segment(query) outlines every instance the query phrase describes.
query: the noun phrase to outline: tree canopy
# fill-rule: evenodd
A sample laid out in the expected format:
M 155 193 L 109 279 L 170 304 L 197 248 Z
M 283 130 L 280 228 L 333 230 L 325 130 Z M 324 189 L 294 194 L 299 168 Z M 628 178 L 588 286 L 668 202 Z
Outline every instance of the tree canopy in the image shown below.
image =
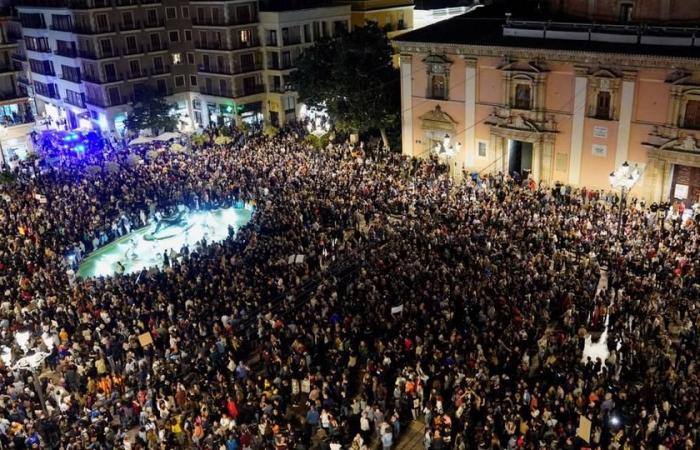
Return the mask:
M 178 116 L 171 114 L 172 105 L 167 102 L 165 98 L 152 91 L 141 92 L 132 108 L 132 111 L 128 113 L 125 123 L 126 128 L 132 131 L 137 132 L 148 129 L 152 130 L 154 134 L 165 131 L 173 131 L 177 127 L 178 121 Z
M 398 70 L 392 66 L 392 48 L 386 34 L 373 22 L 369 22 L 366 26 L 357 28 L 352 33 L 344 33 L 334 38 L 320 40 L 302 54 L 297 63 L 298 70 L 291 75 L 291 82 L 299 94 L 300 101 L 312 107 L 326 109 L 337 128 L 361 132 L 379 129 L 387 146 L 386 129 L 397 123 L 400 109 L 400 87 Z

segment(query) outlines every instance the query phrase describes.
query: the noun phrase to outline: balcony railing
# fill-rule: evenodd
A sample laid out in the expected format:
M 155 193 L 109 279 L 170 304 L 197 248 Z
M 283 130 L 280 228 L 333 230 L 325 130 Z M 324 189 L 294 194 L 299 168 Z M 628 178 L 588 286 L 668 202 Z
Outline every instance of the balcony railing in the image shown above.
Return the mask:
M 302 41 L 301 36 L 292 36 L 287 38 L 283 38 L 283 46 L 297 45 L 302 43 Z
M 234 71 L 230 67 L 226 66 L 221 66 L 199 65 L 198 67 L 198 71 L 204 73 L 220 74 L 229 75 L 233 75 Z
M 104 108 L 122 105 L 133 102 L 134 98 L 131 96 L 121 96 L 118 98 L 110 98 L 106 99 L 86 97 L 85 102 L 86 104 L 100 107 Z
M 17 61 L 27 61 L 27 59 L 26 55 L 18 53 L 13 53 L 11 56 L 11 58 Z
M 35 74 L 46 76 L 53 77 L 55 76 L 55 72 L 53 70 L 49 69 L 42 68 L 42 69 L 31 68 L 31 72 Z
M 18 69 L 12 65 L 7 65 L 4 64 L 0 65 L 0 74 L 6 73 L 10 73 L 19 71 L 19 69 Z
M 141 25 L 141 21 L 136 20 L 130 23 L 123 23 L 119 25 L 119 30 L 123 31 L 138 30 L 142 28 Z
M 94 26 L 83 24 L 75 24 L 73 33 L 80 35 L 88 35 L 105 34 L 112 33 L 116 32 L 116 27 L 112 24 L 105 26 Z
M 168 64 L 167 66 L 159 67 L 155 67 L 151 69 L 148 69 L 149 76 L 150 75 L 159 75 L 166 74 L 170 73 L 170 67 Z
M 91 9 L 108 8 L 112 6 L 111 0 L 70 0 L 70 7 L 73 9 Z
M 7 40 L 10 41 L 17 41 L 22 40 L 22 35 L 21 33 L 13 32 L 8 32 L 7 35 Z
M 258 22 L 258 16 L 251 16 L 253 17 L 233 18 L 216 18 L 218 19 L 210 18 L 204 18 L 192 17 L 192 24 L 198 26 L 216 26 L 221 27 L 234 26 L 238 26 L 256 23 Z
M 100 76 L 87 73 L 83 73 L 83 79 L 88 82 L 95 84 L 102 84 L 118 82 L 124 79 L 123 75 L 119 74 L 115 74 Z
M 22 28 L 31 29 L 46 29 L 46 24 L 42 21 L 34 21 L 24 20 L 26 21 L 21 21 Z
M 262 64 L 253 64 L 249 65 L 242 65 L 234 68 L 234 72 L 235 74 L 239 74 L 256 71 L 261 70 L 263 69 Z
M 83 99 L 77 98 L 73 98 L 66 96 L 68 97 L 64 98 L 64 102 L 77 107 L 81 108 L 85 108 L 85 102 Z
M 87 59 L 96 60 L 115 57 L 119 56 L 118 50 L 114 49 L 107 51 L 96 52 L 93 50 L 88 49 L 84 50 L 79 50 L 79 57 Z
M 38 47 L 26 46 L 26 48 L 27 50 L 41 53 L 52 53 L 51 49 L 50 48 L 42 47 Z
M 66 57 L 73 58 L 77 57 L 78 53 L 76 49 L 70 48 L 58 48 L 52 52 L 57 55 Z
M 69 32 L 73 32 L 73 25 L 69 23 L 65 23 L 61 24 L 62 23 L 52 23 L 49 28 L 52 30 L 57 31 Z
M 272 62 L 268 64 L 268 69 L 273 70 L 286 70 L 291 69 L 295 67 L 291 62 Z
M 236 97 L 240 97 L 253 95 L 263 93 L 265 92 L 265 85 L 260 85 L 250 86 L 235 90 L 234 93 Z
M 164 27 L 165 25 L 165 20 L 164 18 L 160 18 L 156 20 L 146 21 L 143 24 L 143 25 L 145 29 L 155 28 Z
M 59 77 L 63 80 L 69 81 L 75 83 L 81 83 L 81 76 L 79 75 L 70 74 L 66 73 L 64 73 Z
M 230 45 L 224 42 L 218 41 L 195 41 L 195 48 L 203 50 L 216 50 L 227 51 L 249 49 L 254 48 L 259 46 L 260 44 L 259 40 L 253 39 L 254 40 L 244 43 L 242 42 L 234 45 Z
M 146 48 L 146 52 L 155 52 L 167 50 L 169 48 L 167 43 L 163 42 L 156 45 L 152 44 L 148 45 Z

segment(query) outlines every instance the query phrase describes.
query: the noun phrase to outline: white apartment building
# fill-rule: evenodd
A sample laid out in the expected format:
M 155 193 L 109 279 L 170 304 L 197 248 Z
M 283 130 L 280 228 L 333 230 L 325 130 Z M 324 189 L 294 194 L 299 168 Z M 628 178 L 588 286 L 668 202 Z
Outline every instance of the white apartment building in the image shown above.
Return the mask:
M 132 103 L 143 92 L 155 90 L 168 98 L 180 113 L 182 130 L 206 127 L 212 123 L 223 124 L 233 121 L 283 123 L 299 113 L 295 93 L 287 92 L 284 80 L 302 49 L 320 38 L 332 36 L 341 29 L 350 27 L 350 6 L 322 6 L 306 9 L 284 9 L 284 1 L 267 3 L 272 11 L 262 11 L 258 0 L 17 0 L 16 19 L 21 26 L 22 36 L 16 53 L 20 56 L 26 74 L 20 80 L 35 100 L 36 112 L 43 124 L 73 129 L 96 126 L 105 131 L 121 132 Z
M 296 65 L 296 61 L 304 50 L 320 39 L 334 36 L 350 27 L 351 6 L 347 5 L 333 5 L 304 9 L 269 11 L 261 12 L 259 28 L 262 41 L 265 83 L 268 87 L 268 95 L 269 121 L 274 124 L 279 124 L 299 116 L 300 110 L 296 93 L 290 89 L 288 78 Z

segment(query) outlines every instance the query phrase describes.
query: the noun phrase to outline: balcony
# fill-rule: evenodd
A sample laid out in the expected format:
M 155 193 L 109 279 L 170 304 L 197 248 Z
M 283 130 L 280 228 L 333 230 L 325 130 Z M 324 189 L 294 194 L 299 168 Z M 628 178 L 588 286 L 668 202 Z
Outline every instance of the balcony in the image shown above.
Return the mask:
M 295 66 L 290 62 L 285 62 L 273 61 L 268 64 L 268 69 L 273 70 L 286 70 L 293 69 Z
M 54 31 L 71 32 L 73 32 L 73 28 L 72 24 L 68 23 L 65 23 L 61 24 L 57 23 L 55 24 L 51 24 L 49 28 Z
M 252 17 L 234 18 L 216 18 L 218 19 L 210 18 L 204 18 L 192 17 L 192 24 L 195 26 L 204 26 L 225 27 L 238 26 L 252 24 L 259 22 L 257 16 Z
M 26 20 L 21 22 L 21 25 L 23 29 L 46 29 L 46 24 L 42 21 L 30 21 Z
M 18 53 L 13 53 L 11 56 L 12 59 L 18 61 L 26 62 L 27 60 L 27 59 L 26 55 Z
M 79 50 L 79 57 L 81 58 L 95 60 L 117 57 L 119 56 L 119 52 L 115 49 L 113 49 L 108 51 L 96 52 L 90 49 L 86 49 L 84 50 Z
M 283 46 L 288 46 L 301 44 L 302 42 L 301 36 L 292 36 L 287 38 L 283 38 Z
M 27 50 L 36 52 L 41 53 L 52 53 L 51 49 L 46 47 L 38 47 L 26 46 L 26 48 Z
M 215 66 L 207 65 L 198 65 L 198 71 L 202 73 L 220 74 L 225 75 L 233 75 L 234 71 L 230 67 L 226 66 L 219 67 Z
M 260 44 L 259 40 L 253 39 L 252 41 L 245 43 L 240 43 L 236 45 L 229 45 L 224 42 L 216 41 L 195 41 L 195 49 L 203 50 L 226 51 L 233 51 L 238 50 L 251 49 L 259 46 Z
M 34 67 L 35 68 L 31 68 L 31 72 L 35 74 L 36 74 L 49 77 L 55 77 L 55 72 L 52 70 L 43 68 L 41 69 Z
M 67 96 L 68 97 L 64 98 L 64 103 L 68 103 L 69 104 L 80 108 L 84 108 L 86 107 L 85 102 L 83 99 L 79 98 L 74 98 Z
M 141 22 L 139 21 L 132 21 L 134 22 L 119 25 L 119 30 L 122 31 L 140 30 L 142 28 L 141 26 Z
M 242 65 L 238 67 L 235 68 L 234 73 L 237 74 L 241 74 L 251 72 L 258 71 L 263 69 L 262 64 L 252 64 L 250 65 Z
M 118 74 L 114 74 L 101 76 L 96 75 L 87 73 L 83 73 L 83 79 L 87 82 L 95 84 L 105 84 L 123 81 L 124 78 L 123 75 Z
M 160 43 L 158 44 L 152 44 L 146 47 L 146 53 L 156 52 L 168 50 L 168 48 L 169 48 L 167 43 Z
M 103 108 L 106 108 L 123 105 L 134 101 L 133 97 L 129 96 L 122 96 L 118 98 L 110 98 L 106 99 L 86 97 L 85 102 L 86 104 Z
M 78 75 L 72 74 L 64 73 L 59 77 L 63 80 L 78 84 L 82 83 L 81 82 L 81 78 L 79 74 Z
M 148 69 L 148 73 L 150 76 L 157 75 L 169 74 L 170 72 L 170 67 L 169 65 L 167 66 L 159 67 L 155 67 L 151 69 Z
M 111 8 L 111 0 L 71 0 L 70 5 L 71 9 L 84 10 L 106 8 Z
M 21 70 L 19 69 L 18 69 L 12 65 L 7 65 L 4 64 L 0 65 L 0 74 L 13 73 Z
M 107 34 L 116 32 L 116 27 L 112 24 L 105 26 L 93 26 L 85 24 L 75 24 L 73 33 L 80 35 L 90 35 Z
M 22 40 L 23 38 L 21 33 L 13 32 L 8 32 L 7 34 L 7 38 L 8 42 L 15 41 L 15 42 L 18 41 Z
M 53 54 L 60 56 L 71 58 L 75 58 L 79 55 L 78 54 L 77 50 L 73 48 L 58 48 L 52 52 L 55 53 Z
M 18 91 L 6 91 L 4 92 L 0 91 L 0 101 L 5 101 L 23 98 L 27 97 L 27 93 L 20 90 Z M 20 124 L 18 123 L 14 123 L 14 125 Z M 22 123 L 26 123 L 24 122 L 19 122 Z
M 159 18 L 159 19 L 152 21 L 147 21 L 143 23 L 144 29 L 160 28 L 165 26 L 165 19 L 163 18 Z
M 135 0 L 114 0 L 114 6 L 118 7 L 129 6 L 137 6 L 139 1 Z
M 234 91 L 235 97 L 241 97 L 259 94 L 266 92 L 265 85 L 256 85 L 254 86 L 250 86 L 242 88 L 243 89 L 238 89 Z

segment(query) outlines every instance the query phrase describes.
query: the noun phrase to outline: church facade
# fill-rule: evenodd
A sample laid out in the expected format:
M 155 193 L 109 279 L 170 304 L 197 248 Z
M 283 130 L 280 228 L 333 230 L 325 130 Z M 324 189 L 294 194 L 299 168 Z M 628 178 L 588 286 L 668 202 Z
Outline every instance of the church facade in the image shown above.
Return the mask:
M 602 1 L 597 2 L 556 0 L 547 5 L 551 20 L 542 21 L 543 12 L 521 18 L 497 7 L 488 7 L 399 37 L 394 41 L 400 53 L 402 112 L 402 149 L 405 154 L 420 157 L 437 156 L 445 159 L 455 174 L 472 173 L 515 172 L 550 185 L 559 183 L 609 190 L 609 174 L 626 162 L 643 173 L 631 194 L 652 201 L 681 201 L 690 206 L 700 199 L 700 34 L 696 37 L 694 28 L 684 27 L 668 1 Z M 639 26 L 638 22 L 649 17 L 666 17 L 663 24 Z M 695 6 L 689 10 L 700 16 L 700 1 L 692 0 Z

